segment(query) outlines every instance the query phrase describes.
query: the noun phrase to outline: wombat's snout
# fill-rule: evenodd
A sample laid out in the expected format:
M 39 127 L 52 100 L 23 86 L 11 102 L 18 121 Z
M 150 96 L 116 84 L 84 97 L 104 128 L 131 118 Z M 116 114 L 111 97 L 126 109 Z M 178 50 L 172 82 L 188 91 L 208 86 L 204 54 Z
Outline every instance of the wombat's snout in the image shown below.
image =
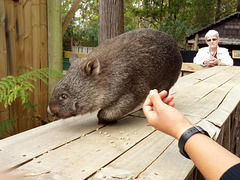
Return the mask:
M 50 115 L 58 119 L 63 119 L 73 116 L 77 115 L 72 113 L 70 113 L 60 110 L 59 107 L 55 106 L 48 106 L 47 110 Z

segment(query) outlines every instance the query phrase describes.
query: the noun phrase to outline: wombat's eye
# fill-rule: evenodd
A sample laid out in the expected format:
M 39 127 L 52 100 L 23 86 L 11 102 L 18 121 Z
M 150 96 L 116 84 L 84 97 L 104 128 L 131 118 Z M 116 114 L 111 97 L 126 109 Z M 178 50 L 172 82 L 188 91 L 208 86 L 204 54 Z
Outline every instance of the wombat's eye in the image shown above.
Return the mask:
M 61 94 L 59 97 L 60 100 L 65 100 L 67 97 L 67 95 L 65 94 Z

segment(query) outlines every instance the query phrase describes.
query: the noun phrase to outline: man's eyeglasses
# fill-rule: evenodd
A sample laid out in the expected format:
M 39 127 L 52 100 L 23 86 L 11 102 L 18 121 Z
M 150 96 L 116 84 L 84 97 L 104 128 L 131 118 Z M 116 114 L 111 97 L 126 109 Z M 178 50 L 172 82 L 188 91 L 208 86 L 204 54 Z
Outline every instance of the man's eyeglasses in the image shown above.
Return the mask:
M 216 41 L 218 39 L 214 38 L 212 39 L 207 39 L 207 42 Z

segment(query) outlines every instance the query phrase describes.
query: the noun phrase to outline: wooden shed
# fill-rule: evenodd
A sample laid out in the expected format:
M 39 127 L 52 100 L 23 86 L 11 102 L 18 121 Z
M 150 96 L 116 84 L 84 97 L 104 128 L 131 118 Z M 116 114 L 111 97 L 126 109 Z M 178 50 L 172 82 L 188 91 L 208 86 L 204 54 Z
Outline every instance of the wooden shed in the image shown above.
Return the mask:
M 214 23 L 209 25 L 198 31 L 190 35 L 186 38 L 187 42 L 187 49 L 191 49 L 192 50 L 187 50 L 181 51 L 183 57 L 183 61 L 186 62 L 193 62 L 193 59 L 197 53 L 198 49 L 207 46 L 205 42 L 205 35 L 209 30 L 213 29 L 219 32 L 220 39 L 219 44 L 219 46 L 227 48 L 234 61 L 234 65 L 240 66 L 240 12 L 236 12 L 236 13 L 230 15 Z M 232 55 L 234 54 L 238 54 L 236 56 Z
M 193 48 L 194 43 L 198 43 L 197 44 L 199 48 L 206 46 L 205 39 L 204 40 L 205 35 L 209 30 L 213 29 L 219 32 L 220 37 L 221 39 L 219 43 L 220 46 L 225 47 L 229 49 L 229 51 L 235 50 L 239 50 L 240 48 L 240 12 L 236 12 L 236 13 L 230 15 L 212 24 L 211 24 L 196 32 L 187 37 L 187 43 L 191 45 L 192 45 L 192 49 L 196 50 L 198 50 Z

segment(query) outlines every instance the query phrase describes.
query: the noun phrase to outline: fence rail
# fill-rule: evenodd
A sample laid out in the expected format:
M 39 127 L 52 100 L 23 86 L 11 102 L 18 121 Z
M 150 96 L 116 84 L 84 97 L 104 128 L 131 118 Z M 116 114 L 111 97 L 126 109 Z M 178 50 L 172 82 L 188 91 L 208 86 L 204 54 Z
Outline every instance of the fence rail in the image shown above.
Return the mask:
M 95 48 L 93 47 L 86 47 L 76 46 L 72 46 L 72 51 L 74 52 L 85 53 L 89 53 Z

